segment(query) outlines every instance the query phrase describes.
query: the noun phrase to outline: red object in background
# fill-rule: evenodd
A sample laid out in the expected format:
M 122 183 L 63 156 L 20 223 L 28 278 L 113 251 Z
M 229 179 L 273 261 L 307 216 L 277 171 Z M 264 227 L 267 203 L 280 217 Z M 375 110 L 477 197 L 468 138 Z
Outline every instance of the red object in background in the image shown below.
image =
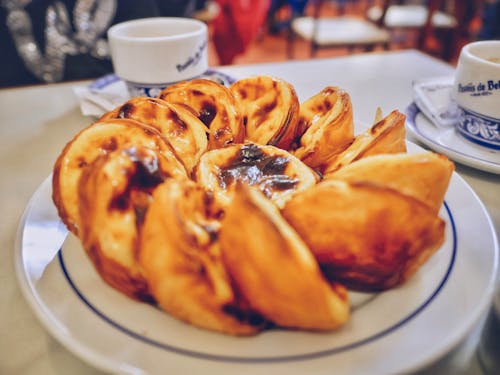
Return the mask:
M 270 4 L 270 0 L 216 0 L 220 6 L 220 13 L 213 22 L 213 42 L 221 65 L 231 64 L 235 57 L 244 52 L 249 44 L 255 39 L 266 19 Z

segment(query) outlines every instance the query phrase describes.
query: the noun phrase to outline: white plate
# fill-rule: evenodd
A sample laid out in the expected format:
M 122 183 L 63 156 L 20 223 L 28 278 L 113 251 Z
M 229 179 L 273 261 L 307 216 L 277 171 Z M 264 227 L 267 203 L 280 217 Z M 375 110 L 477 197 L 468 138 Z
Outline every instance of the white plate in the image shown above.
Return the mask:
M 51 201 L 51 187 L 49 178 L 38 189 L 28 205 L 19 228 L 15 255 L 17 274 L 23 293 L 36 315 L 51 334 L 71 351 L 93 366 L 106 371 L 133 374 L 152 373 L 193 374 L 253 374 L 284 373 L 291 374 L 349 374 L 398 373 L 417 370 L 440 358 L 462 340 L 478 321 L 491 302 L 498 261 L 498 245 L 492 223 L 484 207 L 470 187 L 457 174 L 453 174 L 444 206 L 440 213 L 446 222 L 446 240 L 441 249 L 403 286 L 374 296 L 356 307 L 348 324 L 337 332 L 316 333 L 280 330 L 273 330 L 248 338 L 238 338 L 198 329 L 178 321 L 152 306 L 132 301 L 102 282 L 74 237 L 68 236 Z
M 416 104 L 412 102 L 406 110 L 407 118 L 407 127 L 415 138 L 432 149 L 446 155 L 453 160 L 462 164 L 491 173 L 500 174 L 500 150 L 495 150 L 480 146 L 467 140 L 456 131 L 454 127 L 448 127 L 440 128 L 436 126 L 421 112 Z

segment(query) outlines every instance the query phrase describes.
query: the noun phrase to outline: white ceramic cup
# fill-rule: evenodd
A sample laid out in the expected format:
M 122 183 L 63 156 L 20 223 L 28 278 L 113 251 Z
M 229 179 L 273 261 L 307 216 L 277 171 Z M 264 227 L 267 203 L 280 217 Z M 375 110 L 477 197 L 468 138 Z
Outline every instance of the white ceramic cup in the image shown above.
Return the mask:
M 162 17 L 126 21 L 112 26 L 107 33 L 109 42 L 112 61 L 115 72 L 126 83 L 131 96 L 157 96 L 162 89 L 170 84 L 202 75 L 208 67 L 207 40 L 208 36 L 206 24 L 198 20 L 187 18 Z
M 466 45 L 461 50 L 456 70 L 453 91 L 454 98 L 460 110 L 459 119 L 457 125 L 457 130 L 468 139 L 478 144 L 495 149 L 500 149 L 500 41 L 477 41 Z

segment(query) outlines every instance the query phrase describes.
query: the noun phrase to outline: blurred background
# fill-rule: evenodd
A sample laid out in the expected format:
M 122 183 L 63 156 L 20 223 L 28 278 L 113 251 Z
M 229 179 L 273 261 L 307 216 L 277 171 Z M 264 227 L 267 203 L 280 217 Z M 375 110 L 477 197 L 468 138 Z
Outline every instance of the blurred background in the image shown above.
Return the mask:
M 106 40 L 106 30 L 113 24 L 131 19 L 158 16 L 177 16 L 197 18 L 207 23 L 209 30 L 209 62 L 211 66 L 234 64 L 244 64 L 339 56 L 350 54 L 415 48 L 455 65 L 461 47 L 469 41 L 500 38 L 500 0 L 409 0 L 405 1 L 385 0 L 226 0 L 105 0 L 0 0 L 0 46 L 3 53 L 0 72 L 0 87 L 6 87 L 92 78 L 96 78 L 112 71 Z

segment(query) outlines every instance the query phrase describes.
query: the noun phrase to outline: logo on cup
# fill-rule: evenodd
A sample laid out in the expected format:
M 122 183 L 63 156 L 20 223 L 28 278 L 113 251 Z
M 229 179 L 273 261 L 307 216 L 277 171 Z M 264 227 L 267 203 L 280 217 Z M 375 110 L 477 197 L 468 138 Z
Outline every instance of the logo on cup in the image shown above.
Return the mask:
M 478 82 L 474 83 L 470 82 L 464 85 L 462 83 L 458 83 L 458 93 L 470 93 L 471 96 L 485 96 L 492 95 L 494 90 L 500 90 L 500 80 L 496 81 L 490 80 L 486 81 L 488 82 Z
M 193 56 L 190 56 L 186 62 L 180 64 L 176 64 L 176 67 L 179 72 L 181 72 L 188 68 L 188 67 L 197 65 L 200 61 L 202 58 L 204 50 L 207 48 L 207 40 L 205 40 L 198 48 L 196 52 Z

